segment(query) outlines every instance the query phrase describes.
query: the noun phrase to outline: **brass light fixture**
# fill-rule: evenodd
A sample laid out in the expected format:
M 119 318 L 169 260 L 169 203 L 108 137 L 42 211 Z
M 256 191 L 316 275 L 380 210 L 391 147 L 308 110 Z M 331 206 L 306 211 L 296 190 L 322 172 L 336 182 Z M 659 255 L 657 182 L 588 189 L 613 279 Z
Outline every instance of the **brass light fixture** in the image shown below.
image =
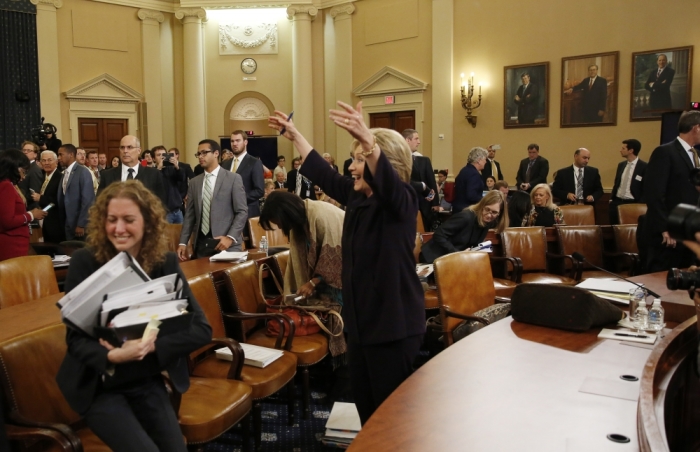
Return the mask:
M 466 118 L 472 127 L 476 127 L 477 121 L 477 115 L 472 115 L 472 111 L 477 109 L 480 107 L 482 98 L 481 89 L 481 82 L 479 85 L 479 91 L 477 100 L 473 99 L 474 95 L 474 73 L 472 72 L 469 79 L 465 81 L 463 72 L 461 75 L 461 84 L 460 88 L 461 96 L 461 102 L 462 106 L 467 112 Z

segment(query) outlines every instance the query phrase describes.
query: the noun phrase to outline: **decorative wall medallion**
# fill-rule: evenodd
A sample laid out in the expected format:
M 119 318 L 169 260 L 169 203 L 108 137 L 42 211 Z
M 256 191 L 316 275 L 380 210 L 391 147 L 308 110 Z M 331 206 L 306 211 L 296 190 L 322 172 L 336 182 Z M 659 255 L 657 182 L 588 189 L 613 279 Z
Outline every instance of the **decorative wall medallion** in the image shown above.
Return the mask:
M 259 120 L 268 118 L 271 113 L 267 106 L 262 100 L 251 97 L 241 99 L 235 103 L 231 110 L 230 115 L 230 120 Z
M 246 74 L 252 74 L 256 71 L 257 67 L 257 62 L 252 58 L 246 58 L 242 60 L 241 65 L 241 70 Z
M 248 22 L 244 24 L 240 23 L 232 22 L 230 23 L 220 23 L 219 28 L 219 40 L 220 44 L 219 51 L 220 55 L 251 54 L 278 54 L 278 49 L 277 41 L 278 36 L 276 23 L 264 23 L 266 22 L 252 23 Z

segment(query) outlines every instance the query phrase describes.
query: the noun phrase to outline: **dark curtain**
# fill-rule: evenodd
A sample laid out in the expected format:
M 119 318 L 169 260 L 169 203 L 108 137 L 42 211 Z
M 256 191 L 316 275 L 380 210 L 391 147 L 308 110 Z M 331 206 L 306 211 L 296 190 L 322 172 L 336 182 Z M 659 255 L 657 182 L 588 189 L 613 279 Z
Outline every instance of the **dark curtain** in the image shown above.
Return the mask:
M 40 116 L 39 81 L 37 49 L 36 15 L 25 12 L 9 11 L 0 9 L 0 149 L 19 148 L 22 141 L 31 138 L 31 129 L 39 124 Z M 57 76 L 57 67 L 45 76 Z

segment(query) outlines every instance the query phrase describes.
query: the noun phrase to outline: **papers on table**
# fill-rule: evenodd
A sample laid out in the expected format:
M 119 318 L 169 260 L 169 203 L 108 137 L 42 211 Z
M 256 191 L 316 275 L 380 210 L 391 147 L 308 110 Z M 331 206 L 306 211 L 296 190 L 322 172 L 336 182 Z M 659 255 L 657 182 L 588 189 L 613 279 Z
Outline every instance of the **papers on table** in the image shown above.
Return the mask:
M 426 278 L 432 274 L 434 270 L 433 264 L 417 264 L 416 267 L 417 274 L 421 279 Z
M 471 248 L 469 248 L 469 251 L 476 251 L 492 253 L 492 242 L 490 241 L 485 241 Z
M 233 252 L 223 251 L 215 255 L 211 256 L 209 260 L 212 262 L 218 262 L 216 261 L 225 262 L 241 263 L 247 261 L 248 251 L 240 252 L 231 251 Z
M 69 266 L 70 262 L 70 256 L 66 255 L 55 255 L 52 259 L 53 267 L 56 268 L 65 267 Z
M 259 368 L 263 368 L 265 367 L 279 358 L 283 355 L 283 351 L 244 343 L 239 343 L 243 349 L 245 358 L 244 364 Z M 216 349 L 216 357 L 223 360 L 232 361 L 232 352 L 227 348 Z
M 361 424 L 358 412 L 354 403 L 335 402 L 332 409 L 327 422 L 325 434 L 322 438 L 322 443 L 327 446 L 346 449 L 359 432 L 361 428 Z
M 589 278 L 575 286 L 577 287 L 589 290 L 597 296 L 603 298 L 623 304 L 629 304 L 629 290 L 632 289 L 637 288 L 637 286 L 627 281 L 601 278 Z
M 598 336 L 599 338 L 606 339 L 611 339 L 623 341 L 646 343 L 647 344 L 654 344 L 657 338 L 656 333 L 639 332 L 624 330 L 602 329 Z

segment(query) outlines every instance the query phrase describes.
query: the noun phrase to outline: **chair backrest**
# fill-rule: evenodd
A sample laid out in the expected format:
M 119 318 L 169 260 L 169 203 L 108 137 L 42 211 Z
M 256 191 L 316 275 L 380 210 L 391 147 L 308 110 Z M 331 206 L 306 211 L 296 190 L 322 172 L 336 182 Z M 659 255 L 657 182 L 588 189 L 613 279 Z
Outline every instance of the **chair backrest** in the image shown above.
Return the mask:
M 417 216 L 417 224 L 416 231 L 420 233 L 424 233 L 425 231 L 425 229 L 421 213 L 422 212 L 418 211 Z
M 445 201 L 452 203 L 454 200 L 455 193 L 454 195 L 455 182 L 445 182 L 444 186 L 443 187 L 443 192 Z
M 561 254 L 570 255 L 577 252 L 585 256 L 586 260 L 591 263 L 598 266 L 603 266 L 603 236 L 601 227 L 596 225 L 568 226 L 557 226 L 558 238 Z M 584 267 L 589 266 L 584 263 Z
M 574 226 L 579 225 L 595 225 L 595 217 L 593 205 L 563 205 L 559 207 L 562 209 L 565 224 Z
M 640 203 L 632 203 L 628 204 L 622 204 L 617 206 L 619 220 L 619 224 L 638 224 L 638 220 L 639 216 L 646 214 L 647 208 L 646 204 Z
M 212 338 L 218 338 L 227 337 L 226 333 L 218 294 L 213 280 L 210 274 L 203 274 L 187 280 L 195 298 L 202 309 L 212 329 Z
M 504 255 L 508 257 L 517 257 L 521 259 L 523 267 L 523 271 L 537 271 L 544 272 L 547 268 L 546 254 L 547 250 L 546 232 L 544 227 L 518 227 L 516 228 L 507 228 L 500 234 L 502 245 Z
M 495 303 L 495 292 L 490 261 L 487 253 L 464 251 L 442 256 L 434 261 L 434 268 L 437 290 L 443 328 L 450 333 L 463 321 L 453 317 L 448 317 L 445 313 L 446 308 L 452 312 L 466 315 L 470 315 Z M 448 338 L 448 345 L 453 341 Z
M 620 225 L 612 225 L 617 251 L 620 252 L 632 253 L 639 254 L 636 237 L 637 225 L 635 224 L 620 224 Z
M 417 232 L 416 235 L 413 253 L 414 254 L 414 258 L 416 263 L 419 263 L 421 248 L 422 250 L 422 237 L 421 233 Z
M 289 243 L 287 238 L 281 229 L 275 227 L 273 230 L 265 230 L 260 226 L 259 217 L 253 217 L 248 219 L 249 231 L 249 241 L 252 249 L 258 249 L 260 240 L 263 235 L 267 237 L 269 247 L 285 245 Z
M 166 226 L 165 233 L 168 238 L 168 251 L 176 252 L 180 242 L 180 237 L 182 229 L 182 224 L 167 224 Z
M 35 255 L 33 256 L 24 256 L 0 261 L 0 309 L 41 298 L 50 295 L 60 293 L 51 257 L 43 255 Z
M 224 270 L 224 281 L 228 295 L 227 300 L 222 300 L 224 311 L 251 313 L 264 313 L 266 309 L 266 304 L 260 291 L 258 280 L 258 267 L 255 261 L 249 261 Z M 242 331 L 246 333 L 257 326 L 259 322 L 258 320 L 247 320 L 242 322 Z
M 22 335 L 0 344 L 0 380 L 4 397 L 5 408 L 33 421 L 68 424 L 73 424 L 79 420 L 80 416 L 72 410 L 64 398 L 56 382 L 56 375 L 67 350 L 65 325 L 61 323 Z
M 273 258 L 276 266 L 279 271 L 279 275 L 283 278 L 285 273 L 289 258 L 289 251 L 282 251 L 284 252 L 277 253 L 273 255 Z M 279 282 L 282 283 L 283 279 Z

